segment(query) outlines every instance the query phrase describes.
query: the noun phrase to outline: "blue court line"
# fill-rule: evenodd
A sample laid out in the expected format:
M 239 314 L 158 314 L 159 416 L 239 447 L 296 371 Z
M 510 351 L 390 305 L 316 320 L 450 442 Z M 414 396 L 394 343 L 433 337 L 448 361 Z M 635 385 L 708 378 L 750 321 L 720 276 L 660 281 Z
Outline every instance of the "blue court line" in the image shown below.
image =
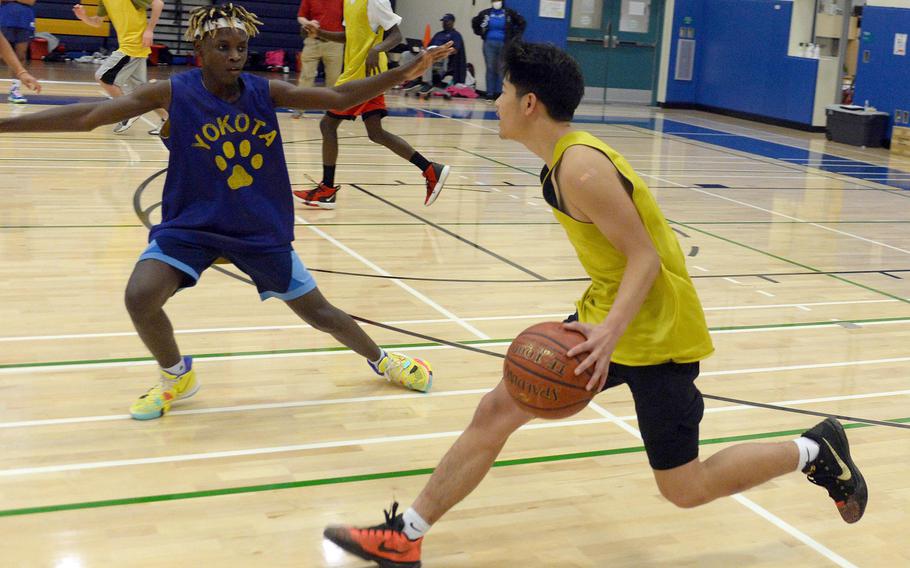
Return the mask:
M 702 127 L 667 119 L 648 119 L 585 115 L 574 117 L 574 122 L 584 124 L 611 124 L 633 126 L 768 158 L 785 161 L 861 180 L 885 185 L 910 192 L 910 172 L 854 160 L 830 154 L 821 153 L 777 143 Z M 436 110 L 431 113 L 412 108 L 389 108 L 389 115 L 395 117 L 430 118 L 440 118 L 497 120 L 495 110 L 454 109 Z M 91 102 L 105 100 L 97 97 L 28 96 L 29 100 L 37 104 L 71 104 L 75 102 Z M 308 111 L 304 114 L 321 115 L 321 111 Z

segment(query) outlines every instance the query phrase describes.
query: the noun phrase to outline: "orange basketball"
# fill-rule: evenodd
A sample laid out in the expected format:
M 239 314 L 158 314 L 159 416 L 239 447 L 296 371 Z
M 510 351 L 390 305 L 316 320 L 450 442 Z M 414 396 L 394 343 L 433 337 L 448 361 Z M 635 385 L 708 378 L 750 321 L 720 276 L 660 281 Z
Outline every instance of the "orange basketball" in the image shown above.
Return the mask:
M 537 324 L 523 331 L 510 345 L 504 364 L 504 378 L 509 394 L 521 407 L 539 417 L 546 419 L 557 419 L 573 415 L 582 410 L 597 393 L 585 390 L 586 385 L 592 377 L 592 369 L 586 370 L 583 374 L 576 376 L 574 371 L 588 354 L 581 354 L 571 358 L 565 356 L 568 350 L 586 339 L 582 334 L 563 328 L 561 323 L 547 322 Z

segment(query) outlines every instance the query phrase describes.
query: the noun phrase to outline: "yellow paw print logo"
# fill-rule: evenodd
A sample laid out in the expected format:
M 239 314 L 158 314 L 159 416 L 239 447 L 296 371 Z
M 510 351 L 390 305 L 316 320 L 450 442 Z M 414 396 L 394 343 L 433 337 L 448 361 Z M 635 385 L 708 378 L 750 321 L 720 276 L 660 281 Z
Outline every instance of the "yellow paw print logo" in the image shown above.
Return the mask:
M 237 149 L 232 142 L 226 141 L 222 146 L 222 155 L 215 156 L 215 163 L 219 170 L 226 172 L 229 165 L 227 160 L 232 160 L 238 156 L 245 159 L 249 157 L 251 152 L 251 145 L 249 140 L 243 140 Z M 243 165 L 239 164 L 234 164 L 231 170 L 231 174 L 227 181 L 230 188 L 235 190 L 252 185 L 254 179 Z M 259 170 L 263 164 L 263 156 L 257 153 L 250 158 L 249 163 L 253 170 Z

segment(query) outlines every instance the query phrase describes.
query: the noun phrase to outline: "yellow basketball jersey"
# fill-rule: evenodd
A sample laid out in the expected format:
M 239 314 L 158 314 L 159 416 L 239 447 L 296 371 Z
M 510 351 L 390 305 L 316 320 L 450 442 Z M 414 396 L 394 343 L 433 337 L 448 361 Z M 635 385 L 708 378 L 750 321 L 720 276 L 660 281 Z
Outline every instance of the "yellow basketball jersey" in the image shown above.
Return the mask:
M 572 132 L 559 139 L 554 152 L 554 165 L 547 178 L 557 171 L 559 161 L 566 150 L 573 145 L 589 146 L 603 153 L 632 185 L 632 200 L 661 260 L 661 269 L 639 312 L 630 323 L 612 355 L 612 361 L 629 366 L 653 365 L 669 362 L 686 363 L 704 359 L 714 351 L 702 307 L 685 265 L 685 257 L 675 236 L 647 186 L 622 156 L 606 144 L 587 132 Z M 615 248 L 593 223 L 580 222 L 553 207 L 554 215 L 563 227 L 592 283 L 577 304 L 579 319 L 582 323 L 599 324 L 604 320 L 616 298 L 626 265 L 626 257 Z
M 109 18 L 115 29 L 118 39 L 118 50 L 131 57 L 145 58 L 149 56 L 151 49 L 142 46 L 142 37 L 147 27 L 147 21 L 146 10 L 148 6 L 145 2 L 126 0 L 103 0 L 99 5 L 98 14 Z
M 383 41 L 385 32 L 380 26 L 375 33 L 371 27 L 368 15 L 368 0 L 344 0 L 345 45 L 344 50 L 344 71 L 335 84 L 340 85 L 352 80 L 366 78 L 366 60 L 369 50 Z M 382 52 L 379 56 L 379 67 L 382 72 L 386 71 L 388 67 L 386 54 Z

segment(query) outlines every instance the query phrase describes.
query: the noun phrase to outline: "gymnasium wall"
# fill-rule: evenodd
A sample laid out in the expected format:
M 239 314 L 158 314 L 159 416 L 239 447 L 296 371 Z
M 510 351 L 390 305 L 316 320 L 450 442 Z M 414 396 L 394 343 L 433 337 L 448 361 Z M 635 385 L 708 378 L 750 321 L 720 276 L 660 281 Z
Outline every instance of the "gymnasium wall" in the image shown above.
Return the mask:
M 909 126 L 898 121 L 895 116 L 895 109 L 910 113 L 910 55 L 894 55 L 894 38 L 897 33 L 910 34 L 910 8 L 881 7 L 868 5 L 863 10 L 862 28 L 856 77 L 854 101 L 858 104 L 864 104 L 867 99 L 870 105 L 881 111 L 891 113 L 891 125 L 897 122 L 898 126 Z
M 805 125 L 812 125 L 818 60 L 787 56 L 793 5 L 788 1 L 758 0 L 676 0 L 673 15 L 666 95 L 665 103 L 698 105 L 760 116 Z M 678 41 L 681 28 L 694 29 L 696 43 L 694 71 L 691 81 L 675 80 Z
M 490 0 L 398 0 L 396 7 L 397 12 L 403 19 L 401 28 L 405 37 L 423 38 L 426 24 L 430 24 L 433 33 L 441 29 L 440 19 L 444 13 L 452 13 L 456 18 L 456 28 L 462 35 L 466 43 L 467 59 L 475 68 L 478 89 L 485 90 L 485 65 L 483 57 L 481 38 L 473 33 L 471 26 L 471 19 L 482 10 L 490 6 Z M 520 13 L 528 21 L 524 39 L 537 42 L 548 42 L 565 48 L 568 29 L 571 0 L 567 2 L 566 18 L 562 20 L 539 17 L 539 0 L 505 0 L 506 6 Z

